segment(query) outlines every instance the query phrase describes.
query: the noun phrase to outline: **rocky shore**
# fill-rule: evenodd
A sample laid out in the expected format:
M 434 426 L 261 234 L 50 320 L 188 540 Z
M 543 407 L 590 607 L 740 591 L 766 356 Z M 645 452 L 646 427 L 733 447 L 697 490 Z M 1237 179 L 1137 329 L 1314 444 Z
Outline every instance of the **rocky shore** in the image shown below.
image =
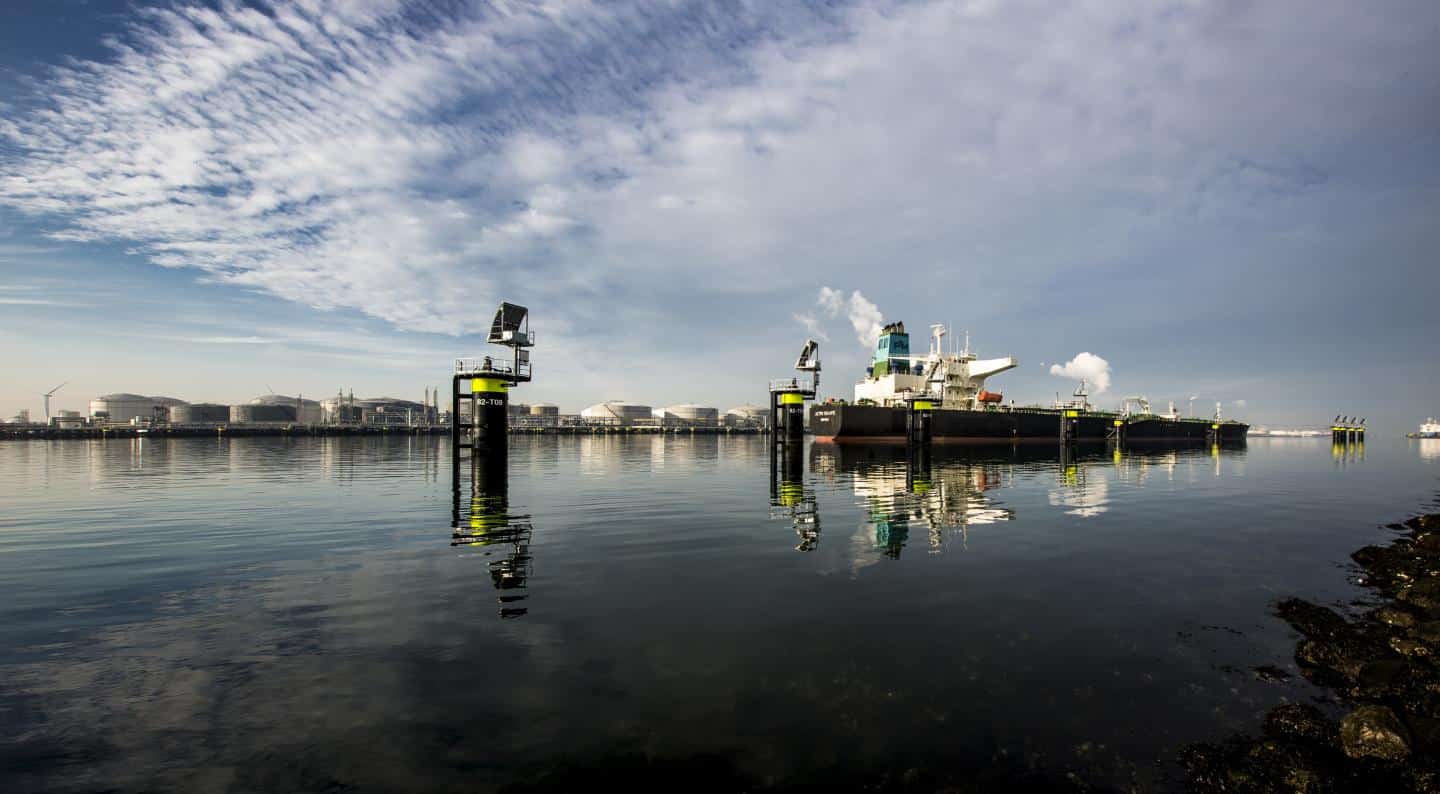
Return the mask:
M 1344 709 L 1332 716 L 1311 705 L 1287 704 L 1271 709 L 1264 722 L 1263 735 L 1188 747 L 1181 756 L 1194 792 L 1440 792 L 1440 651 L 1440 514 L 1431 514 L 1389 527 L 1400 535 L 1388 546 L 1367 546 L 1352 554 L 1362 573 L 1361 583 L 1375 592 L 1381 603 L 1361 614 L 1347 617 L 1329 608 L 1294 598 L 1280 602 L 1275 609 L 1302 637 L 1295 650 L 1295 660 L 1308 680 L 1332 690 Z

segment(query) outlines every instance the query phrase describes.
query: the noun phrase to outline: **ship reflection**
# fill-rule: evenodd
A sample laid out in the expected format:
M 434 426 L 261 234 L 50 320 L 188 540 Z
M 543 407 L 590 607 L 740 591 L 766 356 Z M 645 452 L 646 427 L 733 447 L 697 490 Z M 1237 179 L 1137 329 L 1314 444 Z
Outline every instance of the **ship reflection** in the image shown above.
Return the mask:
M 812 467 L 828 476 L 847 474 L 867 516 L 856 541 L 889 559 L 899 559 L 906 547 L 921 541 L 929 553 L 942 553 L 952 541 L 967 542 L 970 527 L 1014 520 L 1014 511 L 998 502 L 993 491 L 1001 487 L 1010 470 L 1004 462 L 966 449 L 941 447 L 912 449 L 901 446 L 866 445 L 862 447 L 816 443 L 812 448 Z
M 493 586 L 498 592 L 499 613 L 502 618 L 516 618 L 529 612 L 523 603 L 528 597 L 527 586 L 532 570 L 530 546 L 533 529 L 529 515 L 511 515 L 508 511 L 508 478 L 507 461 L 503 455 L 481 455 L 469 460 L 470 486 L 466 494 L 457 464 L 452 495 L 452 546 L 474 551 L 488 559 L 486 565 Z
M 854 542 L 858 557 L 899 559 L 907 548 L 923 547 L 928 554 L 942 553 L 957 543 L 963 551 L 973 528 L 1016 520 L 1016 512 L 999 497 L 1002 490 L 1015 484 L 1017 473 L 1023 482 L 1034 483 L 1037 475 L 1050 478 L 1045 493 L 1049 505 L 1067 517 L 1096 520 L 1111 510 L 1120 483 L 1139 485 L 1151 477 L 1173 479 L 1244 475 L 1245 445 L 1159 444 L 1152 443 L 1121 446 L 1110 444 L 1052 446 L 1020 445 L 1000 447 L 934 445 L 918 447 L 816 443 L 811 448 L 811 469 L 815 477 L 852 487 L 865 519 Z
M 804 446 L 799 444 L 772 445 L 770 451 L 770 519 L 775 520 L 789 519 L 799 540 L 795 550 L 803 552 L 813 551 L 818 547 L 820 536 L 820 521 L 814 491 L 805 487 Z

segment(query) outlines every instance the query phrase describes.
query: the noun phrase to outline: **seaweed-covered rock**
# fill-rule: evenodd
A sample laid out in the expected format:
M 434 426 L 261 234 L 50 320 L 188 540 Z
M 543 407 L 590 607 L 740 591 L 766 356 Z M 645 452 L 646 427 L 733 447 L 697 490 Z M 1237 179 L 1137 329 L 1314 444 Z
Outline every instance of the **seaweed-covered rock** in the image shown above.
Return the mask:
M 1425 657 L 1430 655 L 1430 648 L 1424 644 L 1416 640 L 1402 637 L 1390 637 L 1389 644 L 1392 649 L 1403 656 L 1416 657 Z
M 1414 615 L 1408 611 L 1391 606 L 1379 608 L 1374 614 L 1375 618 L 1386 625 L 1401 628 L 1408 628 L 1416 625 L 1417 621 Z
M 1350 635 L 1354 632 L 1346 619 L 1331 609 L 1295 598 L 1290 598 L 1279 602 L 1276 607 L 1277 614 L 1301 633 L 1312 639 L 1336 639 Z
M 1301 704 L 1285 704 L 1272 709 L 1265 719 L 1265 733 L 1269 736 L 1288 739 L 1320 746 L 1330 746 L 1334 744 L 1338 734 L 1335 724 L 1326 718 L 1320 710 L 1313 706 Z
M 1414 530 L 1440 530 L 1440 513 L 1414 517 L 1404 522 L 1404 526 Z
M 1409 690 L 1414 682 L 1414 669 L 1410 663 L 1402 659 L 1382 659 L 1366 663 L 1361 669 L 1352 694 L 1361 699 L 1376 700 L 1397 696 Z
M 1393 761 L 1402 759 L 1410 753 L 1411 744 L 1408 731 L 1389 707 L 1377 705 L 1366 705 L 1356 709 L 1342 720 L 1340 728 L 1341 741 L 1345 754 L 1352 758 L 1370 757 Z
M 1311 678 L 1317 678 L 1324 682 L 1328 679 L 1340 679 L 1336 683 L 1350 682 L 1356 679 L 1364 665 L 1369 660 L 1348 652 L 1341 644 L 1316 640 L 1305 640 L 1297 645 L 1296 660 Z
M 1414 638 L 1431 646 L 1435 646 L 1440 645 L 1440 621 L 1426 621 L 1415 625 L 1411 633 Z
M 1434 578 L 1423 578 L 1403 587 L 1397 593 L 1397 599 L 1425 610 L 1435 610 L 1440 607 L 1440 579 Z

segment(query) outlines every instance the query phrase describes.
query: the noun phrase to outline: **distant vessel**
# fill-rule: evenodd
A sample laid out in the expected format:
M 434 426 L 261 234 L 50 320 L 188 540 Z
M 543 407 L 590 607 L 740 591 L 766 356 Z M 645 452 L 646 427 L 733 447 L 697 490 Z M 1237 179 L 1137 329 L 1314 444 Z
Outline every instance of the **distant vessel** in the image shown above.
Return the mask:
M 985 389 L 986 379 L 1019 365 L 1013 356 L 983 360 L 970 351 L 968 336 L 962 351 L 946 353 L 943 342 L 949 330 L 942 324 L 931 325 L 930 351 L 924 356 L 910 355 L 910 338 L 902 322 L 883 326 L 867 376 L 856 383 L 853 403 L 831 401 L 814 406 L 810 428 L 820 440 L 904 442 L 908 411 L 932 410 L 933 439 L 937 442 L 1048 440 L 1095 441 L 1117 440 L 1212 441 L 1244 441 L 1249 425 L 1221 418 L 1218 404 L 1213 419 L 1181 418 L 1172 404 L 1167 414 L 1155 414 L 1143 397 L 1127 398 L 1122 412 L 1096 410 L 1089 402 L 1084 380 L 1071 400 L 1048 407 L 1004 405 L 1002 394 Z
M 1415 438 L 1426 438 L 1431 439 L 1436 438 L 1440 438 L 1440 423 L 1433 418 L 1428 418 L 1426 422 L 1420 425 L 1419 431 L 1411 436 Z

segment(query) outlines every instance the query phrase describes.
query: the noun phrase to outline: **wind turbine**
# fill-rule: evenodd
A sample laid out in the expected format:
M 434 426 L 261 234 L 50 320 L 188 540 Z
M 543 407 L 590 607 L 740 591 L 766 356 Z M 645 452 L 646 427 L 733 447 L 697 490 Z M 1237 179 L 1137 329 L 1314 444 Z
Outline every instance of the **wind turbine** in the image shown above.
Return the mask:
M 48 424 L 50 420 L 50 398 L 64 386 L 68 384 L 68 382 L 64 382 L 46 393 L 42 394 L 44 402 L 44 408 L 46 419 L 46 423 Z

